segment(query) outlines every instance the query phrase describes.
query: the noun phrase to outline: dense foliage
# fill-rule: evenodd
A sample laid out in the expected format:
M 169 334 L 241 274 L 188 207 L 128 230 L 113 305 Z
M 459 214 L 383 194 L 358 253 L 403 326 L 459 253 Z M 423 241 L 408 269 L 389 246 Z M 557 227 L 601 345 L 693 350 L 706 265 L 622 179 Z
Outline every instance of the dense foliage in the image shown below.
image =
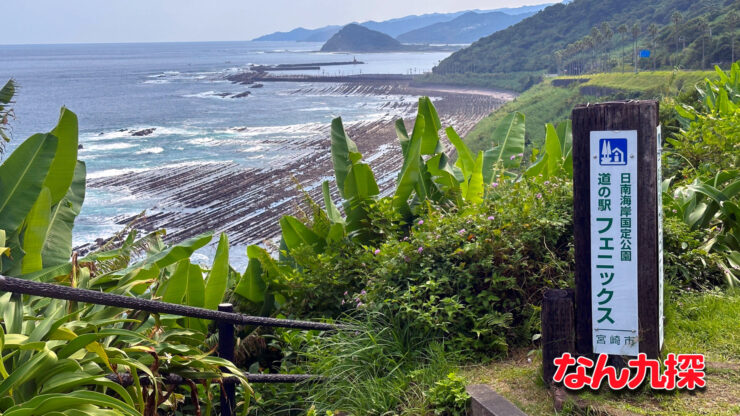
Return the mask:
M 707 67 L 711 63 L 730 63 L 732 59 L 732 38 L 737 39 L 737 26 L 732 19 L 731 11 L 740 9 L 737 0 L 710 1 L 664 0 L 647 2 L 638 0 L 576 0 L 567 4 L 556 4 L 506 29 L 483 38 L 445 59 L 434 69 L 434 73 L 442 75 L 472 72 L 483 73 L 504 73 L 545 70 L 552 73 L 569 69 L 569 75 L 592 70 L 605 70 L 604 61 L 606 56 L 606 69 L 621 67 L 623 54 L 628 66 L 632 61 L 634 49 L 653 49 L 651 60 L 643 59 L 641 66 L 653 67 L 676 66 L 695 68 Z M 626 28 L 620 31 L 622 24 Z
M 155 415 L 162 411 L 212 414 L 220 392 L 220 380 L 224 372 L 240 377 L 246 392 L 250 389 L 240 371 L 227 361 L 210 356 L 207 335 L 207 323 L 196 320 L 6 293 L 0 299 L 0 411 L 7 415 L 26 414 L 96 414 Z M 189 256 L 212 239 L 209 233 L 167 248 L 162 242 L 162 230 L 139 238 L 135 230 L 122 237 L 115 248 L 108 245 L 82 258 L 72 253 L 72 230 L 85 196 L 85 163 L 77 160 L 78 136 L 76 115 L 63 107 L 57 126 L 49 133 L 34 135 L 19 145 L 0 166 L 0 274 L 87 289 L 215 309 L 231 280 L 228 264 L 228 242 L 222 234 L 213 266 L 204 277 L 200 266 L 190 263 Z M 183 388 L 164 384 L 168 375 L 178 375 L 190 381 Z M 119 385 L 120 377 L 130 377 L 134 384 L 126 388 Z
M 443 146 L 441 121 L 430 99 L 422 97 L 410 135 L 401 119 L 395 124 L 404 161 L 391 195 L 381 195 L 374 174 L 337 118 L 331 125 L 331 149 L 339 206 L 333 202 L 330 183 L 324 181 L 322 204 L 306 198 L 305 216 L 280 218 L 282 234 L 277 257 L 256 244 L 247 248 L 249 264 L 243 275 L 230 267 L 228 237 L 220 235 L 213 264 L 205 267 L 190 261 L 193 252 L 212 241 L 211 233 L 165 247 L 160 230 L 143 236 L 128 228 L 95 252 L 80 257 L 72 251 L 72 228 L 85 196 L 85 164 L 77 159 L 77 118 L 70 110 L 62 109 L 58 125 L 49 133 L 34 135 L 22 143 L 0 166 L 0 274 L 211 309 L 224 299 L 233 302 L 242 313 L 343 320 L 349 329 L 325 333 L 239 328 L 236 366 L 209 355 L 216 340 L 211 326 L 201 320 L 7 294 L 0 297 L 0 411 L 4 414 L 177 414 L 214 413 L 221 392 L 220 381 L 225 374 L 243 375 L 237 367 L 254 371 L 308 372 L 326 377 L 327 382 L 286 387 L 264 387 L 254 395 L 244 379 L 240 388 L 239 410 L 254 414 L 378 414 L 390 411 L 400 414 L 463 414 L 467 405 L 463 379 L 454 373 L 455 362 L 501 356 L 514 346 L 536 347 L 541 292 L 548 288 L 572 286 L 572 137 L 570 121 L 546 125 L 542 145 L 525 153 L 525 115 L 515 112 L 502 117 L 492 134 L 495 146 L 473 153 L 451 126 L 443 130 L 451 146 Z M 736 63 L 728 74 L 717 68 L 717 80 L 706 79 L 694 93 L 680 94 L 661 115 L 667 129 L 663 191 L 665 223 L 665 271 L 668 284 L 682 289 L 737 285 L 740 256 L 738 149 L 740 102 L 740 68 Z M 166 385 L 164 379 L 174 373 L 190 381 L 183 388 Z M 130 374 L 135 383 L 125 388 L 115 381 Z M 454 162 L 444 149 L 452 146 L 457 154 Z
M 666 140 L 671 146 L 664 185 L 665 216 L 681 219 L 691 230 L 700 232 L 701 250 L 718 256 L 713 263 L 723 271 L 724 278 L 729 285 L 740 284 L 740 211 L 738 207 L 740 192 L 740 177 L 738 173 L 738 155 L 740 151 L 740 65 L 736 62 L 728 74 L 717 67 L 718 81 L 705 80 L 697 89 L 701 98 L 698 102 L 689 104 L 680 101 L 675 107 L 682 128 L 678 134 Z

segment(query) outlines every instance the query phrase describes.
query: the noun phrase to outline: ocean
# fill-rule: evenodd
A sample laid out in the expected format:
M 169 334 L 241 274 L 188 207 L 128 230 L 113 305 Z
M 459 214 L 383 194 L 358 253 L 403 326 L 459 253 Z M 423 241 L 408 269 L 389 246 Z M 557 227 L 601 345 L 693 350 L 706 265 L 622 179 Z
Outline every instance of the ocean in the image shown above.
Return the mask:
M 265 65 L 359 60 L 366 64 L 325 67 L 317 71 L 302 71 L 308 74 L 340 75 L 377 73 L 404 74 L 426 72 L 450 52 L 420 52 L 353 54 L 319 53 L 321 43 L 269 42 L 208 42 L 202 43 L 75 44 L 67 45 L 0 45 L 0 83 L 12 77 L 19 83 L 11 132 L 13 140 L 7 148 L 8 153 L 32 133 L 49 131 L 54 126 L 61 106 L 66 106 L 78 115 L 80 131 L 79 159 L 87 163 L 88 181 L 127 174 L 221 163 L 229 163 L 252 169 L 267 170 L 293 159 L 300 150 L 302 141 L 324 134 L 332 118 L 340 116 L 349 123 L 372 119 L 387 113 L 387 104 L 400 98 L 380 95 L 314 94 L 295 94 L 296 90 L 308 87 L 305 83 L 265 83 L 261 89 L 227 82 L 225 76 L 248 68 L 251 63 Z M 84 206 L 75 226 L 74 243 L 78 245 L 109 236 L 122 229 L 121 220 L 158 205 L 158 195 L 140 195 L 123 186 L 111 187 L 88 187 Z M 252 94 L 242 99 L 223 95 L 244 92 L 249 88 Z M 150 135 L 135 137 L 131 132 L 154 128 Z M 287 141 L 293 146 L 272 146 Z

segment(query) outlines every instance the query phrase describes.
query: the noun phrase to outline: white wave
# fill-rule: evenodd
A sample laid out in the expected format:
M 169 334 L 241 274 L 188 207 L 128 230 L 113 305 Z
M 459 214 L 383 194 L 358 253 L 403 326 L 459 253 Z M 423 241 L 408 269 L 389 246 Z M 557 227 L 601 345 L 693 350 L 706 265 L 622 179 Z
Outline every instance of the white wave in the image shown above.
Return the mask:
M 311 108 L 299 109 L 298 111 L 303 112 L 307 112 L 326 111 L 330 111 L 333 109 L 329 107 L 313 107 Z
M 262 144 L 255 144 L 253 140 L 245 141 L 243 137 L 234 138 L 234 136 L 218 137 L 204 136 L 206 137 L 199 137 L 185 141 L 186 143 L 195 146 L 207 147 L 228 146 L 235 146 L 240 147 L 246 145 L 249 147 L 238 149 L 236 151 L 244 153 L 252 153 L 267 150 L 268 145 Z
M 218 140 L 213 138 L 214 137 L 199 137 L 197 138 L 191 139 L 186 141 L 188 144 L 196 146 L 206 146 L 208 147 L 220 145 Z
M 195 128 L 172 127 L 154 126 L 134 126 L 126 129 L 119 129 L 107 132 L 95 133 L 86 133 L 82 135 L 82 144 L 86 147 L 85 143 L 89 142 L 104 141 L 125 138 L 132 140 L 136 140 L 144 138 L 150 138 L 162 136 L 192 136 L 202 134 L 202 130 Z M 132 136 L 132 133 L 149 128 L 155 129 L 149 135 L 140 137 Z
M 205 92 L 190 94 L 186 94 L 182 97 L 189 98 L 198 98 L 219 99 L 229 99 L 231 94 L 237 94 L 230 92 L 220 92 L 211 90 Z
M 327 124 L 323 122 L 312 122 L 307 123 L 272 126 L 252 126 L 236 127 L 216 132 L 219 133 L 235 134 L 243 137 L 251 137 L 273 135 L 294 135 L 321 132 L 327 128 Z
M 114 139 L 118 139 L 131 136 L 127 129 L 123 129 L 123 131 L 116 130 L 108 132 L 92 133 L 88 133 L 82 134 L 83 141 L 83 145 L 89 141 L 101 141 Z
M 120 143 L 99 144 L 95 144 L 83 145 L 82 151 L 97 151 L 116 150 L 120 150 L 135 147 L 139 145 L 132 143 L 118 142 Z
M 153 133 L 145 137 L 173 136 L 193 136 L 204 133 L 201 129 L 194 128 L 172 127 L 165 127 L 157 126 L 153 132 Z
M 255 146 L 251 146 L 243 149 L 239 149 L 238 152 L 243 153 L 251 153 L 262 152 L 268 149 L 266 148 L 268 147 L 261 145 L 257 145 Z
M 158 154 L 163 152 L 165 150 L 161 147 L 151 147 L 153 148 L 148 148 L 140 150 L 141 151 L 136 152 L 136 154 Z
M 127 168 L 125 169 L 106 169 L 101 171 L 93 172 L 87 172 L 87 178 L 90 179 L 103 178 L 116 176 L 133 173 L 149 171 L 156 168 Z
M 142 82 L 145 84 L 167 84 L 171 82 L 170 80 L 164 79 L 151 79 L 153 80 L 149 80 Z
M 87 179 L 103 178 L 127 174 L 143 172 L 171 168 L 187 167 L 217 164 L 223 164 L 226 162 L 220 161 L 207 161 L 193 161 L 170 164 L 155 167 L 135 168 L 111 169 L 107 169 L 99 171 L 89 172 L 87 174 Z

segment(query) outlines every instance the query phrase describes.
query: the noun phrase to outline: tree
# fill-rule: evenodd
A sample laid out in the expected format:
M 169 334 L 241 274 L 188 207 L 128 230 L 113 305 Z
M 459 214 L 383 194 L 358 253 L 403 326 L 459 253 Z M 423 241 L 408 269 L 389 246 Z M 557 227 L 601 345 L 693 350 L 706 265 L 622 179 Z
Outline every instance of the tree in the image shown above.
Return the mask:
M 607 70 L 607 65 L 608 51 L 610 44 L 610 42 L 613 37 L 614 32 L 613 31 L 608 23 L 609 22 L 602 22 L 601 27 L 601 31 L 604 41 L 603 43 L 604 47 L 603 51 L 604 55 L 604 62 L 603 67 L 605 73 Z
M 679 25 L 683 19 L 683 15 L 677 10 L 672 13 L 671 19 L 674 24 L 674 31 L 675 49 L 674 66 L 678 64 L 679 45 L 678 41 Z
M 700 65 L 700 68 L 703 69 L 705 68 L 705 41 L 707 33 L 710 27 L 707 19 L 702 15 L 698 20 L 697 26 L 700 32 L 700 36 L 702 45 L 702 57 Z
M 658 26 L 654 23 L 653 23 L 648 27 L 648 31 L 651 37 L 651 43 L 652 43 L 651 47 L 652 51 L 653 71 L 655 71 L 656 67 L 656 61 L 655 42 L 658 31 Z
M 637 45 L 637 41 L 641 32 L 640 27 L 638 23 L 634 23 L 630 31 L 632 36 L 633 44 L 634 69 L 636 74 L 638 71 L 638 64 Z
M 563 51 L 559 50 L 554 53 L 554 57 L 556 62 L 556 71 L 557 75 L 561 75 L 561 67 L 562 63 Z
M 620 43 L 622 43 L 622 54 L 621 52 L 622 58 L 621 56 L 622 64 L 622 72 L 624 72 L 624 38 L 628 31 L 627 24 L 623 24 L 619 26 L 617 30 L 620 34 Z
M 734 41 L 736 36 L 735 34 L 736 28 L 739 18 L 737 13 L 733 10 L 728 13 L 727 18 L 730 36 L 731 42 L 731 59 L 730 64 L 735 63 L 734 46 Z
M 597 53 L 598 46 L 602 43 L 603 37 L 602 33 L 600 32 L 598 28 L 594 26 L 590 32 L 590 36 L 592 40 L 591 44 L 592 48 L 592 67 L 594 68 L 594 72 L 599 72 L 598 66 L 598 62 L 596 53 Z

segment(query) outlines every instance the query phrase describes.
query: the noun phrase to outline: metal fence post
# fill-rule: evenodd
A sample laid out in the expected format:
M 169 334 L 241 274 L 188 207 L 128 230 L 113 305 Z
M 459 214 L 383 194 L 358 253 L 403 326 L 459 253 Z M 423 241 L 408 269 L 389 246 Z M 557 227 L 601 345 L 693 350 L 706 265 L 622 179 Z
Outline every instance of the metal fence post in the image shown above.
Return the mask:
M 231 322 L 217 321 L 219 336 L 218 351 L 219 357 L 233 362 L 234 358 L 235 341 L 234 332 L 234 326 Z M 229 382 L 224 382 L 222 393 L 220 397 L 221 413 L 222 416 L 232 416 L 235 408 L 235 383 Z M 228 303 L 218 304 L 218 310 L 224 312 L 233 312 L 233 305 Z

